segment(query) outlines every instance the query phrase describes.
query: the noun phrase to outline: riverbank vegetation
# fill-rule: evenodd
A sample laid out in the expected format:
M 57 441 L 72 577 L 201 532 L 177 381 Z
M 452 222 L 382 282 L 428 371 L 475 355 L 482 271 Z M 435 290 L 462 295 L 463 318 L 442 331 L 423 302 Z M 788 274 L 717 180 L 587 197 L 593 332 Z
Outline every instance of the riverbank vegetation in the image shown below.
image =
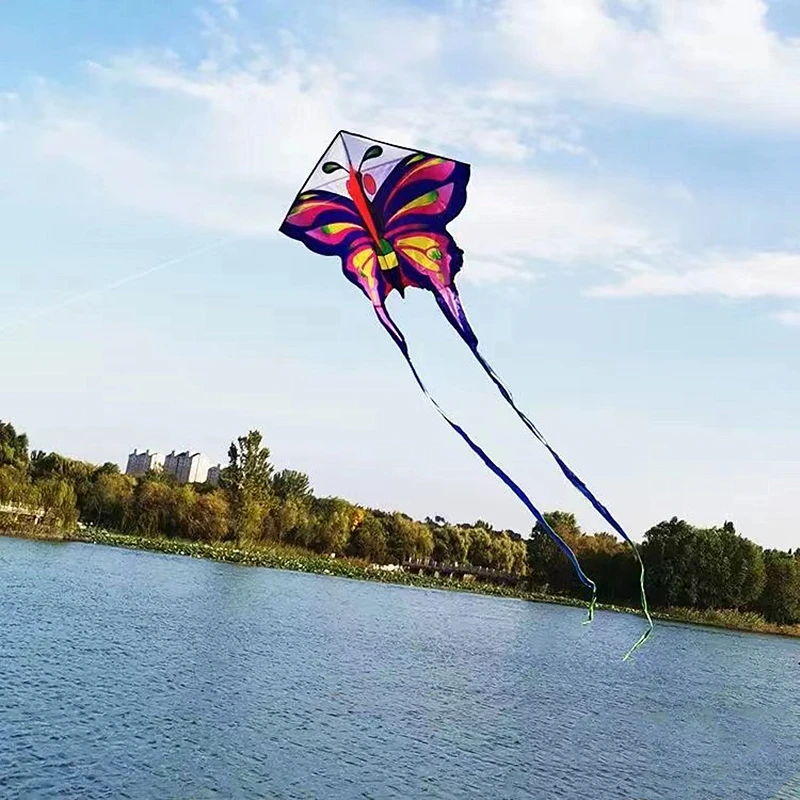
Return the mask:
M 577 604 L 587 598 L 563 554 L 537 525 L 526 539 L 514 531 L 501 531 L 484 521 L 452 523 L 439 516 L 419 521 L 400 512 L 366 508 L 337 497 L 316 497 L 306 474 L 289 469 L 276 470 L 257 430 L 232 442 L 219 486 L 177 484 L 172 476 L 156 472 L 137 477 L 122 474 L 116 464 L 96 465 L 41 451 L 29 452 L 28 438 L 0 421 L 0 531 L 72 538 L 242 563 L 446 588 L 455 586 L 494 594 Z M 750 630 L 800 635 L 800 552 L 766 550 L 736 533 L 732 523 L 702 529 L 675 518 L 656 524 L 645 533 L 641 553 L 646 566 L 648 597 L 662 618 Z M 556 511 L 545 516 L 576 553 L 586 571 L 598 584 L 600 601 L 611 609 L 634 608 L 638 605 L 638 564 L 631 550 L 610 533 L 584 534 L 572 514 Z M 467 568 L 479 576 L 472 582 L 377 569 L 380 565 L 411 563 Z M 479 578 L 488 571 L 503 579 L 490 584 Z

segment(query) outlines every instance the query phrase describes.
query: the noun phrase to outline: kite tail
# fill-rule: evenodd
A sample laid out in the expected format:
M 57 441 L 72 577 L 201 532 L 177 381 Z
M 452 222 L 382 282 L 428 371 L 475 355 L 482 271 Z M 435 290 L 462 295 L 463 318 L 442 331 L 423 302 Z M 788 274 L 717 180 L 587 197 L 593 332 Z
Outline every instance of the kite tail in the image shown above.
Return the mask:
M 571 484 L 587 498 L 594 508 L 630 546 L 638 561 L 640 568 L 640 595 L 642 607 L 649 626 L 626 654 L 624 660 L 628 659 L 632 653 L 642 645 L 652 632 L 653 623 L 648 606 L 645 588 L 645 567 L 638 548 L 605 506 L 600 502 L 586 485 L 569 467 L 524 412 L 517 406 L 510 392 L 497 374 L 475 346 L 470 348 L 478 361 L 498 388 L 501 394 L 525 425 L 549 452 Z
M 554 530 L 524 492 L 469 436 L 461 427 L 448 416 L 426 388 L 413 362 L 405 339 L 383 306 L 373 305 L 376 315 L 395 343 L 405 359 L 420 389 L 440 415 L 492 472 L 502 480 L 521 501 L 551 538 L 560 548 L 568 558 L 582 584 L 591 589 L 592 594 L 585 623 L 592 622 L 597 598 L 597 588 L 595 582 L 585 574 L 574 553 L 569 546 Z
M 468 346 L 476 359 L 494 383 L 503 397 L 530 431 L 549 452 L 571 484 L 587 498 L 595 509 L 629 545 L 637 558 L 640 568 L 640 593 L 642 608 L 648 623 L 648 628 L 626 654 L 624 660 L 643 644 L 653 630 L 653 623 L 648 606 L 645 588 L 645 567 L 638 549 L 635 544 L 605 506 L 599 501 L 579 477 L 572 471 L 529 418 L 516 404 L 509 390 L 478 349 L 478 340 L 466 316 L 455 286 L 450 286 L 436 293 L 437 302 L 448 320 Z

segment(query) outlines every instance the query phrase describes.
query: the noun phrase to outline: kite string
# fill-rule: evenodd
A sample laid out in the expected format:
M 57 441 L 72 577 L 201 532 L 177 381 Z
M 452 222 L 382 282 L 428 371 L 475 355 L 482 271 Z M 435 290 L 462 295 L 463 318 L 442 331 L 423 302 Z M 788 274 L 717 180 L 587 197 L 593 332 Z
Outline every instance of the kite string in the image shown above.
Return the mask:
M 638 561 L 640 568 L 639 584 L 642 607 L 648 623 L 648 628 L 626 654 L 624 660 L 628 659 L 632 653 L 642 645 L 652 632 L 654 627 L 648 606 L 645 587 L 645 567 L 639 551 L 635 544 L 605 506 L 599 501 L 585 484 L 568 466 L 527 416 L 516 404 L 511 393 L 494 370 L 475 346 L 469 346 L 475 357 L 498 388 L 501 394 L 525 425 L 550 453 L 570 483 L 587 498 L 595 509 L 631 547 Z
M 567 556 L 581 582 L 593 591 L 584 625 L 593 620 L 597 597 L 597 588 L 595 582 L 585 574 L 570 546 L 553 529 L 525 493 L 485 452 L 482 448 L 471 439 L 464 429 L 450 418 L 427 389 L 414 364 L 404 337 L 389 316 L 385 307 L 373 306 L 376 314 L 405 359 L 421 391 L 451 428 L 461 437 L 470 448 L 496 476 L 500 478 L 522 502 L 532 514 L 536 520 Z

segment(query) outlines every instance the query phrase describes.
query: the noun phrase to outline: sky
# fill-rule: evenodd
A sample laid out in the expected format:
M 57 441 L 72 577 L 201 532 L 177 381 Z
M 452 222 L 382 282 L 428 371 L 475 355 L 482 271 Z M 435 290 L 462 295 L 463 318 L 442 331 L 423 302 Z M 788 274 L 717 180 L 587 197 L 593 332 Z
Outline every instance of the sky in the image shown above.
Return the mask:
M 468 205 L 449 228 L 466 254 L 458 288 L 483 351 L 544 434 L 636 540 L 653 524 L 676 515 L 700 526 L 732 520 L 740 533 L 768 547 L 800 547 L 796 488 L 800 481 L 800 119 L 800 6 L 783 0 L 316 0 L 293 5 L 273 0 L 120 0 L 111 7 L 103 0 L 3 0 L 0 4 L 0 416 L 29 434 L 32 447 L 123 466 L 131 449 L 200 450 L 224 464 L 229 442 L 253 428 L 261 430 L 276 465 L 308 471 L 317 494 L 335 494 L 367 505 L 463 521 L 486 520 L 527 534 L 534 519 L 429 407 L 360 291 L 343 278 L 340 266 L 276 232 L 295 193 L 335 132 L 342 128 L 471 163 Z M 414 290 L 388 304 L 436 398 L 545 510 L 571 510 L 588 533 L 605 526 L 503 402 L 426 293 Z

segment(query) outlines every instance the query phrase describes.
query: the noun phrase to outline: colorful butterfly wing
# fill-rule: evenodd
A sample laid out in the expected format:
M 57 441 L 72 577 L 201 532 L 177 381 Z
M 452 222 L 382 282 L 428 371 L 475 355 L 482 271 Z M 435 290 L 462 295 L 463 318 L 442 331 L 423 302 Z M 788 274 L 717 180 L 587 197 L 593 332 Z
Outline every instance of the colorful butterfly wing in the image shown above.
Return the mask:
M 280 228 L 282 233 L 305 244 L 311 251 L 324 255 L 340 256 L 344 275 L 362 290 L 374 305 L 382 305 L 392 288 L 380 270 L 376 250 L 352 201 L 348 198 L 330 192 L 320 191 L 308 191 L 299 195 Z
M 374 306 L 383 306 L 385 300 L 392 288 L 379 266 L 378 255 L 376 249 L 369 238 L 360 238 L 343 258 L 343 270 L 346 277 L 352 282 L 361 288 Z
M 369 237 L 357 210 L 351 200 L 335 193 L 318 190 L 305 192 L 298 195 L 280 228 L 280 232 L 292 238 L 300 241 L 313 251 L 322 255 L 338 255 L 344 259 L 352 246 L 358 239 Z
M 478 340 L 470 325 L 462 306 L 457 288 L 453 279 L 463 264 L 463 251 L 458 247 L 450 234 L 444 230 L 437 231 L 417 224 L 399 227 L 386 235 L 398 256 L 403 274 L 412 280 L 414 285 L 431 291 L 445 316 L 471 348 L 477 348 Z
M 460 213 L 466 203 L 466 188 L 470 173 L 469 165 L 442 157 L 419 153 L 415 153 L 401 160 L 383 182 L 374 199 L 374 204 L 381 217 L 383 229 L 388 232 L 400 226 L 417 223 L 441 232 Z

